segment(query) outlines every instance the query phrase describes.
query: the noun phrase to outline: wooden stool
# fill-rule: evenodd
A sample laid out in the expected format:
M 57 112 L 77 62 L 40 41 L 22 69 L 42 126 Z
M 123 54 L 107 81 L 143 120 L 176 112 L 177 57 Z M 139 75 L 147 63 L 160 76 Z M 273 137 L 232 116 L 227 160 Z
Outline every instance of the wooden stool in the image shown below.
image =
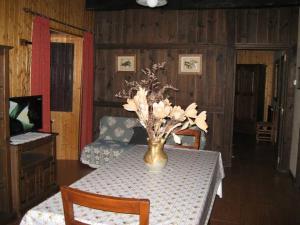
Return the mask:
M 270 122 L 257 122 L 256 127 L 256 141 L 257 143 L 262 141 L 265 142 L 269 142 L 273 143 L 273 124 Z

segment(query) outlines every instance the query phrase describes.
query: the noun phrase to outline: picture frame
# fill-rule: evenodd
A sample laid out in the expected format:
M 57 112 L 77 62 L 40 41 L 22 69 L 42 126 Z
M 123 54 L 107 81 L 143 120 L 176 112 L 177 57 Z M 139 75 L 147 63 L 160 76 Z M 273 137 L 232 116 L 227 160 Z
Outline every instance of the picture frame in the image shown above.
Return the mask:
M 127 54 L 125 55 L 117 55 L 116 58 L 116 72 L 136 72 L 136 55 L 134 54 Z
M 180 74 L 186 74 L 197 75 L 201 75 L 203 70 L 202 69 L 202 54 L 180 54 L 179 56 L 178 67 L 179 65 L 178 72 Z

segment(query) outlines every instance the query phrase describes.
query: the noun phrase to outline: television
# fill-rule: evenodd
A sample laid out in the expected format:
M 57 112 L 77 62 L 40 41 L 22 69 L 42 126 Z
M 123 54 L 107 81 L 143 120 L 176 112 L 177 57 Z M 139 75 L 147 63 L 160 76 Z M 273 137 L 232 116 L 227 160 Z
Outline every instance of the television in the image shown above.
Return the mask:
M 9 98 L 9 113 L 10 131 L 10 135 L 12 136 L 32 131 L 36 131 L 42 128 L 42 98 L 41 94 L 36 96 L 31 96 L 15 97 Z

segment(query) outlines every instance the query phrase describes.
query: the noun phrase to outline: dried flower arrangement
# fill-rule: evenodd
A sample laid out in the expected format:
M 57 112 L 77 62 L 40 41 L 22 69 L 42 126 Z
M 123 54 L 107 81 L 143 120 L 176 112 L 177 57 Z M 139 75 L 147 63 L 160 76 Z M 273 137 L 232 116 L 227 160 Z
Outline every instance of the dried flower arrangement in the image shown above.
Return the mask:
M 175 142 L 180 144 L 181 140 L 179 136 L 174 133 L 179 130 L 183 130 L 195 125 L 196 125 L 202 130 L 206 132 L 208 127 L 206 123 L 206 110 L 198 114 L 196 107 L 197 107 L 196 103 L 192 103 L 184 110 L 179 106 L 174 106 L 170 103 L 165 93 L 169 90 L 177 91 L 178 89 L 168 84 L 162 86 L 158 79 L 157 73 L 165 67 L 165 62 L 152 65 L 151 69 L 147 68 L 141 71 L 147 78 L 139 81 L 125 81 L 126 86 L 123 90 L 116 94 L 116 97 L 127 99 L 127 104 L 122 105 L 125 109 L 136 113 L 140 122 L 147 132 L 149 139 L 154 140 L 166 139 L 172 133 Z

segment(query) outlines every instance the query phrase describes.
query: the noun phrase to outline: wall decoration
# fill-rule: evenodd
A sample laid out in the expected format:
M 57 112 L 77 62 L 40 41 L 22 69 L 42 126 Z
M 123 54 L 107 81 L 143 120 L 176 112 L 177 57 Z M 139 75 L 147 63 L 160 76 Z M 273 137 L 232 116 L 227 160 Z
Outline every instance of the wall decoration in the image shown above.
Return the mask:
M 179 74 L 186 74 L 201 75 L 202 73 L 202 55 L 200 54 L 183 54 L 179 55 Z
M 116 58 L 116 71 L 119 72 L 135 72 L 136 70 L 136 55 L 132 54 L 133 55 L 118 55 Z

